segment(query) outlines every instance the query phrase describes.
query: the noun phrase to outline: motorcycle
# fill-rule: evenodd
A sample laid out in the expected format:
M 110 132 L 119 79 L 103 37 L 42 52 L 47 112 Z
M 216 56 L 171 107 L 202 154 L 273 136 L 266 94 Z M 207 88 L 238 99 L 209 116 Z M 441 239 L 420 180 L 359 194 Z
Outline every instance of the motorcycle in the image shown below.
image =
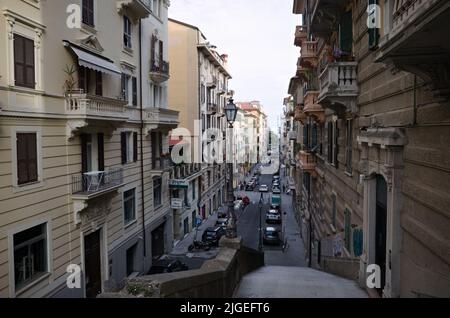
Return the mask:
M 188 247 L 188 251 L 191 252 L 195 249 L 195 250 L 199 250 L 201 249 L 207 251 L 209 251 L 210 250 L 212 246 L 210 245 L 213 245 L 209 242 L 198 241 L 194 240 L 192 244 Z

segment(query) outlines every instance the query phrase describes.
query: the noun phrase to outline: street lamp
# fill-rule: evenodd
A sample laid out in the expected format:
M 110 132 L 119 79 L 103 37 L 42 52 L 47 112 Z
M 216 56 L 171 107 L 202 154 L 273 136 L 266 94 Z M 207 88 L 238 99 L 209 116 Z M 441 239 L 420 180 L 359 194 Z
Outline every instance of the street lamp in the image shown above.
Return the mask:
M 233 125 L 236 119 L 237 114 L 238 110 L 236 105 L 234 103 L 233 98 L 230 98 L 228 103 L 224 109 L 226 118 L 229 125 L 229 130 L 230 146 L 229 150 L 231 155 L 231 157 L 227 164 L 229 173 L 228 192 L 228 211 L 229 221 L 227 227 L 226 234 L 227 238 L 237 238 L 236 221 L 236 217 L 234 209 L 234 201 L 233 178 Z

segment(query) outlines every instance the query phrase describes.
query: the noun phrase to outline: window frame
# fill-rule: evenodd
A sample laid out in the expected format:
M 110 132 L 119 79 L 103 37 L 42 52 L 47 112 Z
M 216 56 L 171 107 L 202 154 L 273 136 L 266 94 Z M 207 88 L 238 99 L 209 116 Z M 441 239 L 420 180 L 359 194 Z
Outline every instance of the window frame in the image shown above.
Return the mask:
M 129 17 L 125 15 L 123 15 L 123 45 L 125 49 L 132 50 L 133 47 L 132 42 L 132 33 L 133 29 L 132 27 L 132 23 Z
M 82 14 L 82 22 L 83 24 L 92 28 L 95 28 L 96 18 L 95 19 L 96 7 L 96 1 L 94 0 L 82 0 L 81 10 Z M 86 7 L 86 10 L 85 8 L 85 4 L 89 3 L 88 2 L 92 3 L 92 8 Z M 89 14 L 90 15 L 86 16 L 85 17 L 84 10 L 88 11 L 87 14 Z
M 127 227 L 137 221 L 137 201 L 136 188 L 130 188 L 123 191 L 122 199 L 123 213 L 123 219 L 125 227 Z M 127 217 L 126 205 L 128 201 L 132 201 L 134 210 L 132 214 L 133 218 Z M 131 192 L 133 193 L 133 197 L 126 197 L 126 194 Z
M 42 218 L 18 227 L 14 229 L 8 233 L 8 254 L 10 260 L 14 260 L 14 235 L 20 233 L 37 226 L 45 224 L 46 226 L 46 242 L 45 246 L 46 250 L 46 267 L 47 272 L 41 275 L 34 280 L 25 285 L 18 289 L 16 287 L 15 280 L 15 276 L 14 261 L 9 262 L 9 272 L 13 274 L 9 274 L 9 289 L 10 297 L 15 297 L 28 291 L 41 282 L 49 278 L 53 272 L 53 264 L 51 260 L 53 259 L 52 242 L 52 231 L 48 230 L 52 228 L 52 223 L 51 219 L 47 218 Z
M 35 43 L 34 39 L 25 36 L 14 32 L 13 56 L 14 64 L 13 69 L 14 67 L 14 86 L 26 88 L 31 89 L 36 89 L 37 82 L 36 79 L 37 75 L 36 68 L 36 52 Z M 21 63 L 23 68 L 22 73 L 23 81 L 19 83 L 17 79 L 17 72 L 16 65 L 19 64 L 16 60 L 16 51 L 17 49 L 16 45 L 19 41 L 20 39 L 23 44 L 22 50 L 23 58 L 23 62 Z M 27 64 L 27 44 L 32 44 L 32 64 Z M 31 79 L 28 79 L 27 72 L 26 72 L 29 67 L 32 67 L 33 70 Z
M 154 177 L 152 181 L 153 191 L 153 201 L 154 209 L 156 209 L 162 206 L 163 205 L 162 194 L 162 178 L 160 177 Z M 158 190 L 159 188 L 159 193 L 157 193 L 157 188 Z M 159 195 L 157 197 L 156 193 L 157 194 Z M 155 199 L 158 197 L 158 200 Z
M 13 192 L 15 193 L 29 190 L 37 188 L 42 187 L 44 183 L 43 176 L 43 160 L 42 137 L 42 130 L 41 128 L 25 126 L 23 127 L 19 126 L 11 128 L 11 146 L 12 162 L 12 178 Z M 16 137 L 18 133 L 36 133 L 37 165 L 37 171 L 38 177 L 37 181 L 31 183 L 20 185 L 18 182 L 18 176 L 17 145 L 17 137 Z

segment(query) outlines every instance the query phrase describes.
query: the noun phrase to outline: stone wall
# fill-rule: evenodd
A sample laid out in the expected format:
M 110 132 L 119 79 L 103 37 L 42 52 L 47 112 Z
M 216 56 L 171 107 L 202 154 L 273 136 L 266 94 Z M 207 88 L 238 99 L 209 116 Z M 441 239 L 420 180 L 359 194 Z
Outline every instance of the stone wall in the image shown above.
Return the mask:
M 132 298 L 137 297 L 160 298 L 222 298 L 231 297 L 235 289 L 244 275 L 261 267 L 264 265 L 264 254 L 255 250 L 242 246 L 241 239 L 231 240 L 223 238 L 220 243 L 220 251 L 216 258 L 212 260 L 206 261 L 200 269 L 181 272 L 160 274 L 140 277 L 129 280 L 122 291 L 118 293 L 108 293 L 98 296 L 101 298 Z

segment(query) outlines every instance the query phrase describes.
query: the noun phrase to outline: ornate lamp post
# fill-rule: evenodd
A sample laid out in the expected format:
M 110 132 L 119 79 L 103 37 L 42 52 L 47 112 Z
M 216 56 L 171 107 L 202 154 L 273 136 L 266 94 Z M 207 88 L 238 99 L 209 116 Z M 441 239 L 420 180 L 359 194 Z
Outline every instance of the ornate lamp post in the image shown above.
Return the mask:
M 230 146 L 229 150 L 231 155 L 229 159 L 227 164 L 229 173 L 228 192 L 228 213 L 229 221 L 227 227 L 226 234 L 227 238 L 237 238 L 236 221 L 236 217 L 234 207 L 234 201 L 233 178 L 233 141 L 234 136 L 233 131 L 233 125 L 236 119 L 237 114 L 238 110 L 236 105 L 234 103 L 233 98 L 229 98 L 229 102 L 224 109 L 226 118 L 229 125 L 229 130 Z

